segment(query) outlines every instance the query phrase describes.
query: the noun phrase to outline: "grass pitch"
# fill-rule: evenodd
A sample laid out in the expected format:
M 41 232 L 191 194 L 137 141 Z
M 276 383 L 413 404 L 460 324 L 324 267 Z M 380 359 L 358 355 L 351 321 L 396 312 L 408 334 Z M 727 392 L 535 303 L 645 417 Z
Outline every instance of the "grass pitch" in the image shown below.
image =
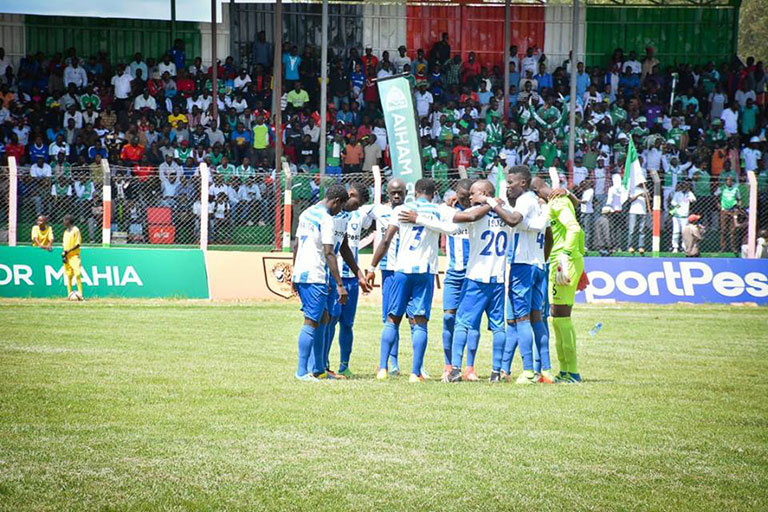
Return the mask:
M 0 301 L 0 510 L 186 509 L 279 510 L 766 510 L 768 499 L 768 338 L 766 309 L 718 307 L 577 306 L 575 316 L 584 385 L 530 386 L 478 383 L 410 385 L 404 377 L 384 383 L 373 380 L 380 327 L 378 310 L 364 306 L 359 313 L 352 368 L 360 377 L 348 382 L 299 383 L 293 380 L 300 314 L 293 305 L 99 301 Z M 439 312 L 430 325 L 427 370 L 435 377 L 442 367 Z M 489 374 L 490 338 L 484 333 L 478 358 L 481 377 Z M 410 367 L 409 335 L 402 328 L 401 366 Z M 598 320 L 605 326 L 593 340 L 586 332 Z M 331 359 L 338 362 L 337 345 Z

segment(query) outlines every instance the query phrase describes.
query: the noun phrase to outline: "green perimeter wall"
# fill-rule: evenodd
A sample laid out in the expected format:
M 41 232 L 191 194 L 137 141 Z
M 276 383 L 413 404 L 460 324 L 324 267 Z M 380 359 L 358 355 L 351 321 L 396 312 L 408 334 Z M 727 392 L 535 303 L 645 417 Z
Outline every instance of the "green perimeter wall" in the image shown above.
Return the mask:
M 721 61 L 729 61 L 737 48 L 738 27 L 738 7 L 614 7 L 588 6 L 586 13 L 586 63 L 590 66 L 596 65 L 605 66 L 616 48 L 622 48 L 627 56 L 630 50 L 635 50 L 641 60 L 647 46 L 652 46 L 662 66 L 673 65 L 675 61 L 698 64 L 713 60 L 718 66 Z
M 136 51 L 142 52 L 144 58 L 159 58 L 172 47 L 170 22 L 166 21 L 48 16 L 26 15 L 25 19 L 27 46 L 27 53 L 32 54 L 41 51 L 49 55 L 58 51 L 63 53 L 69 48 L 74 46 L 80 58 L 87 59 L 101 51 L 107 51 L 111 64 L 131 62 Z M 193 59 L 201 54 L 201 37 L 197 22 L 176 22 L 176 37 L 184 40 L 187 59 L 187 65 L 191 65 Z
M 203 251 L 196 249 L 156 249 L 84 248 L 82 253 L 84 297 L 164 298 L 208 299 L 208 283 Z M 12 247 L 0 246 L 0 297 L 66 297 L 66 290 L 60 248 L 55 246 L 51 253 L 35 247 Z

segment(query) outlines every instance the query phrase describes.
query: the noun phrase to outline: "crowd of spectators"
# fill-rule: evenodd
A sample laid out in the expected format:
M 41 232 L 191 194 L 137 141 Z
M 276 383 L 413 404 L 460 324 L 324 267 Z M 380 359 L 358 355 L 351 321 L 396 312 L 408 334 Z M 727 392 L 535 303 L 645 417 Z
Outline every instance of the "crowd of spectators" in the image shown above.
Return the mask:
M 101 158 L 110 160 L 114 198 L 126 201 L 125 217 L 116 224 L 140 239 L 141 212 L 149 206 L 165 206 L 199 226 L 199 163 L 206 162 L 211 170 L 211 219 L 223 227 L 215 233 L 225 243 L 232 225 L 269 223 L 274 217 L 274 140 L 281 137 L 285 158 L 298 178 L 293 196 L 305 205 L 320 196 L 319 146 L 326 145 L 326 175 L 369 173 L 373 166 L 389 167 L 388 143 L 375 80 L 404 72 L 413 85 L 424 171 L 438 180 L 445 195 L 462 167 L 473 178 L 497 176 L 507 166 L 523 164 L 544 175 L 554 166 L 582 203 L 580 214 L 590 248 L 607 254 L 616 250 L 645 250 L 649 246 L 651 175 L 657 171 L 663 183 L 664 223 L 672 233 L 668 249 L 685 249 L 684 232 L 689 219 L 720 233 L 719 250 L 738 252 L 744 235 L 746 171 L 756 170 L 760 188 L 759 225 L 768 226 L 768 153 L 766 149 L 765 72 L 762 62 L 733 60 L 729 62 L 677 63 L 660 61 L 649 46 L 639 58 L 634 50 L 617 49 L 604 65 L 586 67 L 583 62 L 552 62 L 538 47 L 510 48 L 505 58 L 510 84 L 509 110 L 505 112 L 502 63 L 480 62 L 472 51 L 464 58 L 452 49 L 447 33 L 429 49 L 386 51 L 376 56 L 370 47 L 329 56 L 327 134 L 319 131 L 320 61 L 318 49 L 283 42 L 282 55 L 282 126 L 274 127 L 272 45 L 261 31 L 240 66 L 231 56 L 219 63 L 217 83 L 200 57 L 188 58 L 180 39 L 158 60 L 136 53 L 130 63 L 112 63 L 106 53 L 81 58 L 74 47 L 53 55 L 27 55 L 15 69 L 0 48 L 0 149 L 3 158 L 14 155 L 23 168 L 21 190 L 37 214 L 65 204 L 87 219 L 101 190 Z M 620 179 L 630 138 L 637 149 L 648 182 L 634 190 L 623 190 Z M 576 73 L 576 151 L 573 167 L 567 168 L 569 74 Z M 218 117 L 214 117 L 212 87 L 218 92 Z M 608 240 L 594 229 L 609 222 Z

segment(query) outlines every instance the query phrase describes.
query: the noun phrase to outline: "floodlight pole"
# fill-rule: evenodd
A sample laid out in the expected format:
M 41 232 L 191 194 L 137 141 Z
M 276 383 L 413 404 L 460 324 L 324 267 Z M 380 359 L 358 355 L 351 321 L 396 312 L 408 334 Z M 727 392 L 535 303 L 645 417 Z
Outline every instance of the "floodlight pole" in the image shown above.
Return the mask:
M 579 0 L 573 0 L 572 13 L 572 46 L 570 62 L 571 64 L 570 89 L 569 124 L 568 157 L 569 179 L 569 183 L 572 182 L 575 148 L 575 130 L 577 78 L 577 66 L 578 60 L 577 56 L 578 38 Z
M 504 120 L 508 119 L 510 104 L 510 88 L 509 63 L 508 53 L 511 42 L 510 39 L 510 25 L 511 19 L 510 6 L 511 0 L 505 0 L 504 43 L 502 68 L 504 72 Z
M 217 80 L 218 76 L 217 55 L 217 25 L 216 0 L 211 0 L 211 40 L 212 62 L 212 116 L 218 128 L 218 93 Z
M 322 19 L 321 24 L 322 28 L 321 41 L 321 68 L 320 91 L 320 119 L 319 160 L 320 173 L 324 177 L 326 170 L 326 154 L 327 150 L 326 146 L 327 122 L 327 87 L 328 65 L 328 0 L 323 0 L 322 5 Z

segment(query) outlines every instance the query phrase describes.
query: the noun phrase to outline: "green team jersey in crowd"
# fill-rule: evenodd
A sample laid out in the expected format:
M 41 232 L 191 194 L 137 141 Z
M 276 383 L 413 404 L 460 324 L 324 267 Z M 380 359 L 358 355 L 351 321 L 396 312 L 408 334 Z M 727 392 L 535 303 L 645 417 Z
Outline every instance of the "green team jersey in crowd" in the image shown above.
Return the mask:
M 492 146 L 500 146 L 502 143 L 502 128 L 500 124 L 495 122 L 487 125 L 486 128 L 487 137 L 486 141 Z
M 541 144 L 541 145 L 539 154 L 545 158 L 544 164 L 545 168 L 551 166 L 554 160 L 557 155 L 557 148 L 554 143 L 545 142 Z
M 669 130 L 666 136 L 668 140 L 669 139 L 674 140 L 675 144 L 679 147 L 682 137 L 685 132 L 679 128 L 673 128 Z
M 425 170 L 430 171 L 432 168 L 437 157 L 437 152 L 435 148 L 431 145 L 427 145 L 422 148 L 422 159 L 424 163 Z
M 709 173 L 703 170 L 698 170 L 694 175 L 693 186 L 693 190 L 694 194 L 697 198 L 708 197 L 712 195 L 711 188 L 711 177 Z
M 571 201 L 566 197 L 559 197 L 552 200 L 548 203 L 551 228 L 553 239 L 553 244 L 550 256 L 550 261 L 555 262 L 560 254 L 564 252 L 568 252 L 571 258 L 583 258 L 585 251 L 585 245 L 584 234 L 577 220 L 574 207 Z
M 721 199 L 720 203 L 723 210 L 730 210 L 737 206 L 738 202 L 740 199 L 740 190 L 738 186 L 734 185 L 730 187 L 722 186 L 720 190 L 721 192 Z

